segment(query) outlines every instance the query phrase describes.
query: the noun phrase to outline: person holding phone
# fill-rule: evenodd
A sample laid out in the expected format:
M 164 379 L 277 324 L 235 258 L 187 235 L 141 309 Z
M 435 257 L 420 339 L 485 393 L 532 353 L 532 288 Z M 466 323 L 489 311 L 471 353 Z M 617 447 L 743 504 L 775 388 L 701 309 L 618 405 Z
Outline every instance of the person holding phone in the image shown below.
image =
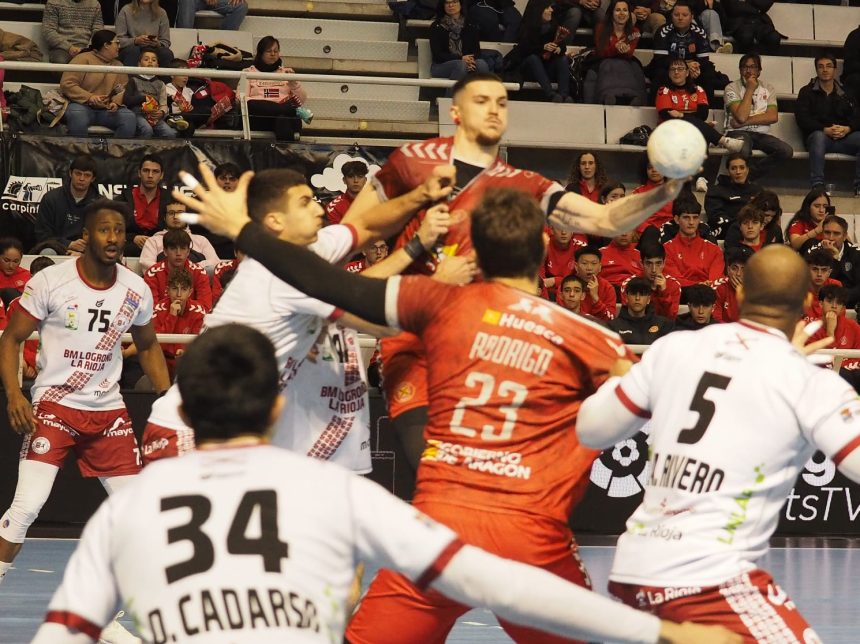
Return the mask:
M 159 67 L 167 67 L 174 57 L 171 47 L 168 13 L 159 5 L 159 0 L 133 0 L 119 11 L 116 18 L 116 29 L 120 44 L 120 59 L 125 66 L 137 66 L 143 48 L 152 48 L 156 52 Z

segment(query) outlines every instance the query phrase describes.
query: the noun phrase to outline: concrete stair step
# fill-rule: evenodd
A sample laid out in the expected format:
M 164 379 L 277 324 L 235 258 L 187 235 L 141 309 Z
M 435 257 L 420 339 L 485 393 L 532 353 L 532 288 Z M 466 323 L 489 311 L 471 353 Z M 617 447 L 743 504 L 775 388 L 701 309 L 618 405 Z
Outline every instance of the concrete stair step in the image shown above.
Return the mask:
M 290 59 L 297 57 L 309 57 L 339 59 L 350 59 L 356 61 L 380 61 L 405 62 L 408 57 L 408 43 L 395 41 L 373 41 L 337 40 L 326 38 L 294 38 L 280 42 L 282 55 Z
M 435 122 L 423 121 L 400 121 L 349 119 L 321 119 L 315 118 L 311 125 L 303 127 L 303 135 L 311 136 L 331 133 L 345 137 L 359 137 L 363 138 L 374 135 L 386 138 L 395 138 L 399 137 L 412 138 L 426 138 L 438 136 L 438 126 Z
M 321 98 L 335 98 L 351 100 L 377 100 L 381 97 L 389 101 L 418 101 L 420 88 L 409 86 L 380 85 L 360 83 L 351 83 L 306 82 L 302 84 L 312 99 Z
M 372 2 L 356 0 L 321 1 L 307 0 L 249 0 L 249 15 L 299 16 L 306 17 L 312 15 L 342 17 L 363 20 L 385 19 L 393 20 L 392 12 L 384 2 Z
M 286 55 L 285 64 L 302 73 L 330 73 L 364 75 L 372 75 L 398 77 L 417 77 L 418 69 L 417 61 L 384 61 L 345 59 L 337 59 L 314 57 L 299 57 Z
M 430 105 L 428 101 L 355 100 L 332 98 L 309 99 L 308 106 L 313 110 L 315 117 L 323 118 L 380 120 L 399 121 L 425 121 L 429 119 L 429 113 Z
M 396 41 L 398 36 L 398 24 L 393 22 L 381 22 L 338 20 L 319 18 L 280 18 L 248 15 L 242 24 L 242 30 L 252 32 L 257 39 L 264 35 L 272 35 L 280 39 L 287 38 L 355 40 L 378 41 Z

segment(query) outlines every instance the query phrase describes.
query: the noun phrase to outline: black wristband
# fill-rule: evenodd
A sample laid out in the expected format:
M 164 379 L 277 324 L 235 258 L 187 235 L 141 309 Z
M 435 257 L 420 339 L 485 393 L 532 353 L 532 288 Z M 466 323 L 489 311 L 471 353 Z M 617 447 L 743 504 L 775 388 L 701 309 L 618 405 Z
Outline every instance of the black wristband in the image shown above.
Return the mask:
M 403 249 L 412 260 L 417 260 L 426 250 L 417 234 L 411 238 L 407 244 L 403 246 Z

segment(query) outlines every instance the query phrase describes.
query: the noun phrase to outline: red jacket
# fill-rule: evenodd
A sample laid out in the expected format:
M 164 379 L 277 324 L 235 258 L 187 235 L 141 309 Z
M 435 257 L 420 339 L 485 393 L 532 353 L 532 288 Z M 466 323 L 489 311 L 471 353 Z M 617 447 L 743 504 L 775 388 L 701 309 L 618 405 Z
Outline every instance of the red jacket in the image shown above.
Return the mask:
M 153 313 L 153 323 L 156 333 L 187 334 L 198 334 L 202 329 L 206 311 L 202 305 L 192 299 L 187 300 L 184 312 L 180 316 L 170 315 L 171 299 L 165 298 L 156 303 Z M 179 343 L 161 343 L 162 348 L 171 378 L 172 379 L 174 374 L 176 359 L 184 352 L 186 345 Z
M 827 348 L 836 349 L 860 349 L 860 326 L 857 322 L 846 317 L 844 314 L 837 318 L 837 324 L 834 333 L 834 344 Z M 846 358 L 841 362 L 841 367 L 850 370 L 855 370 L 860 369 L 860 359 L 854 358 Z M 807 344 L 827 337 L 826 329 L 823 325 L 820 330 L 809 338 Z
M 633 243 L 625 247 L 621 247 L 614 241 L 601 249 L 601 271 L 600 275 L 614 286 L 620 286 L 630 277 L 642 274 L 643 268 L 640 253 Z
M 663 275 L 666 279 L 666 286 L 662 292 L 652 287 L 651 301 L 655 314 L 673 320 L 677 317 L 679 308 L 681 292 L 681 287 L 679 283 L 675 278 L 668 275 Z M 632 276 L 624 281 L 621 287 L 621 302 L 622 306 L 627 304 L 626 287 Z
M 541 274 L 542 278 L 552 277 L 556 278 L 556 284 L 543 295 L 551 300 L 558 291 L 562 279 L 575 271 L 575 264 L 574 255 L 577 249 L 587 246 L 586 236 L 577 234 L 572 236 L 567 248 L 561 248 L 552 237 L 547 245 L 546 256 Z
M 328 223 L 331 225 L 340 223 L 346 214 L 354 199 L 346 193 L 341 193 L 329 202 L 326 206 L 326 212 Z
M 713 284 L 716 294 L 716 300 L 712 315 L 713 319 L 719 322 L 737 322 L 740 318 L 739 305 L 737 299 L 736 292 L 730 282 L 728 277 L 724 277 Z
M 804 309 L 803 319 L 808 322 L 811 321 L 821 319 L 823 315 L 821 303 L 818 297 L 818 293 L 811 289 L 809 291 L 812 295 L 812 302 L 810 306 Z M 838 286 L 842 286 L 842 282 L 829 277 L 823 286 L 833 285 Z
M 618 51 L 616 47 L 619 39 L 614 32 L 614 28 L 609 38 L 605 47 L 601 49 L 599 44 L 604 25 L 600 23 L 594 28 L 595 40 L 595 50 L 600 58 L 608 58 L 617 57 L 631 59 L 639 42 L 641 34 L 638 27 L 633 27 L 632 32 L 623 38 L 630 48 L 628 52 L 623 54 Z
M 690 239 L 685 238 L 678 234 L 664 245 L 666 254 L 665 265 L 665 273 L 675 277 L 683 287 L 700 283 L 712 284 L 724 275 L 724 260 L 722 251 L 717 245 L 702 238 L 698 235 Z
M 210 311 L 212 307 L 212 292 L 208 275 L 205 269 L 186 260 L 185 268 L 192 274 L 193 284 L 191 299 L 196 300 L 206 311 Z M 168 296 L 168 268 L 165 260 L 161 260 L 149 268 L 144 274 L 144 280 L 151 289 L 154 301 L 158 302 Z
M 24 343 L 23 353 L 24 363 L 34 369 L 36 368 L 36 359 L 40 340 L 35 340 L 26 340 Z M 4 329 L 13 312 L 20 306 L 20 297 L 12 300 L 9 304 L 7 316 L 0 321 L 0 329 Z M 2 300 L 0 300 L 0 313 L 2 313 Z
M 585 315 L 590 315 L 601 320 L 608 321 L 616 318 L 616 295 L 613 286 L 606 280 L 598 276 L 598 302 L 593 302 L 591 296 L 587 291 L 582 301 L 580 309 L 580 314 Z
M 231 260 L 223 260 L 216 265 L 213 272 L 211 288 L 213 305 L 219 300 L 223 292 L 222 279 L 227 272 L 234 271 L 238 268 L 239 261 L 236 258 Z
M 670 201 L 657 211 L 652 214 L 635 229 L 640 235 L 644 230 L 650 226 L 660 229 L 662 225 L 673 219 L 673 201 Z M 649 182 L 634 189 L 633 194 L 637 194 L 644 193 L 659 187 L 659 184 Z
M 11 288 L 23 293 L 25 284 L 29 280 L 31 275 L 29 271 L 19 266 L 12 274 L 11 276 L 8 276 L 4 273 L 0 272 L 0 289 Z

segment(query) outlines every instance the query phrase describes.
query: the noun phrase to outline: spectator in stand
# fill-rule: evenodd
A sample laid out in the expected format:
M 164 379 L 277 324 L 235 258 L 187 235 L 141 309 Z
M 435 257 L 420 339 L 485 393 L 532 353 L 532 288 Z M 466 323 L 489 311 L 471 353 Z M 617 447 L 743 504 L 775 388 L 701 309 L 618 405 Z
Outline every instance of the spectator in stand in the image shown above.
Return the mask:
M 88 73 L 67 71 L 62 74 L 60 85 L 61 92 L 68 102 L 64 117 L 70 136 L 86 137 L 90 125 L 99 125 L 113 129 L 117 138 L 133 138 L 136 126 L 136 116 L 122 104 L 124 90 L 129 78 L 123 73 L 110 73 L 96 72 Z M 104 65 L 122 67 L 118 59 L 119 45 L 115 33 L 109 30 L 99 30 L 94 33 L 89 47 L 74 57 L 70 62 L 76 65 Z
M 238 185 L 238 180 L 242 173 L 241 168 L 231 161 L 217 165 L 213 171 L 217 183 L 224 191 L 229 192 L 235 191 Z M 204 236 L 212 245 L 218 257 L 230 257 L 234 256 L 236 252 L 234 246 L 233 241 L 228 238 L 218 235 L 201 226 L 191 226 L 191 232 Z
M 856 156 L 854 183 L 855 196 L 860 194 L 860 114 L 857 105 L 836 80 L 836 59 L 832 53 L 824 53 L 815 57 L 816 78 L 799 90 L 795 107 L 796 122 L 805 137 L 810 163 L 810 181 L 814 189 L 825 185 L 825 153 L 842 153 Z
M 162 158 L 154 154 L 146 154 L 142 159 L 138 172 L 139 184 L 124 191 L 119 200 L 128 204 L 133 212 L 133 219 L 126 224 L 126 242 L 124 254 L 131 257 L 139 257 L 142 249 L 149 237 L 162 227 L 165 217 L 166 206 L 171 199 L 167 190 L 160 185 L 164 175 Z M 154 298 L 156 302 L 161 298 Z
M 826 285 L 821 288 L 818 294 L 823 324 L 822 328 L 808 339 L 807 344 L 829 337 L 834 337 L 834 342 L 829 348 L 834 349 L 855 350 L 860 349 L 860 325 L 854 320 L 848 318 L 845 314 L 848 295 L 845 288 L 833 285 Z M 840 366 L 839 375 L 851 384 L 856 390 L 860 391 L 860 358 L 844 358 Z
M 168 108 L 168 121 L 184 137 L 189 138 L 194 135 L 196 128 L 206 125 L 212 116 L 211 106 L 200 106 L 199 101 L 195 101 L 195 90 L 189 86 L 189 77 L 180 71 L 188 68 L 187 60 L 175 59 L 170 62 L 168 66 L 179 71 L 170 76 L 170 82 L 165 85 Z
M 826 250 L 820 248 L 807 253 L 803 256 L 810 270 L 810 287 L 809 291 L 812 296 L 811 301 L 805 305 L 804 316 L 805 321 L 821 319 L 823 315 L 819 294 L 822 288 L 829 285 L 841 287 L 841 282 L 831 277 L 834 262 L 831 254 Z
M 575 159 L 571 167 L 566 190 L 580 194 L 594 201 L 599 202 L 600 193 L 608 181 L 606 173 L 602 164 L 596 153 L 589 151 L 580 153 Z
M 689 64 L 680 58 L 669 62 L 668 73 L 668 83 L 658 89 L 655 104 L 661 121 L 672 119 L 683 119 L 695 126 L 702 134 L 709 144 L 723 147 L 732 152 L 739 152 L 744 146 L 743 140 L 728 138 L 720 134 L 708 120 L 710 108 L 705 90 L 692 79 Z
M 156 303 L 153 312 L 153 322 L 156 333 L 171 334 L 199 334 L 203 327 L 204 318 L 207 311 L 200 303 L 191 298 L 193 283 L 192 275 L 184 267 L 170 271 L 167 281 L 167 296 Z M 160 343 L 172 381 L 174 377 L 177 361 L 184 352 L 186 345 L 179 343 Z
M 168 197 L 164 219 L 165 229 L 156 232 L 148 238 L 140 254 L 140 267 L 144 272 L 157 262 L 164 259 L 164 249 L 163 245 L 165 236 L 170 230 L 183 230 L 189 234 L 191 242 L 189 261 L 204 268 L 215 268 L 221 261 L 212 245 L 205 236 L 192 233 L 189 226 L 180 220 L 180 215 L 186 211 L 185 206 L 171 197 Z
M 480 35 L 479 28 L 468 20 L 461 6 L 461 0 L 439 0 L 436 18 L 431 25 L 429 39 L 432 57 L 431 68 L 431 76 L 435 78 L 445 78 L 456 81 L 473 72 L 486 73 L 491 71 L 486 61 L 480 57 Z M 451 96 L 451 87 L 447 94 Z
M 841 282 L 846 290 L 844 303 L 854 309 L 860 302 L 860 250 L 848 238 L 848 222 L 842 217 L 835 215 L 829 215 L 823 220 L 822 240 L 813 246 L 811 250 L 823 249 L 830 253 L 833 259 L 833 268 L 831 277 Z
M 784 244 L 784 238 L 780 223 L 782 212 L 778 197 L 773 191 L 763 190 L 754 196 L 748 205 L 753 206 L 761 212 L 762 216 L 761 246 L 777 243 Z M 740 245 L 742 241 L 742 236 L 737 220 L 727 228 L 724 245 L 727 248 Z
M 339 224 L 346 214 L 355 198 L 367 182 L 368 166 L 365 161 L 357 159 L 343 163 L 341 169 L 345 190 L 329 202 L 326 207 L 328 225 Z
M 90 155 L 78 155 L 70 165 L 68 177 L 64 178 L 63 185 L 47 192 L 40 201 L 35 223 L 36 241 L 56 240 L 70 253 L 82 253 L 86 247 L 82 238 L 83 224 L 83 213 L 87 206 L 99 198 L 98 190 L 94 184 L 97 173 L 97 165 Z
M 754 253 L 760 250 L 764 247 L 765 243 L 764 222 L 764 216 L 761 210 L 752 203 L 742 207 L 738 214 L 736 222 L 739 233 L 739 237 L 730 244 L 727 240 L 724 244 L 724 252 L 732 248 L 745 248 L 750 250 Z
M 635 231 L 629 231 L 613 238 L 609 244 L 600 249 L 602 257 L 601 262 L 601 276 L 613 285 L 617 295 L 620 295 L 622 284 L 631 277 L 641 275 L 643 270 L 641 254 L 633 242 L 635 235 Z
M 641 65 L 634 55 L 641 33 L 635 25 L 630 9 L 629 0 L 612 0 L 605 17 L 595 28 L 595 51 L 600 60 L 599 65 L 590 68 L 585 77 L 584 90 L 585 103 L 611 104 L 622 103 L 644 107 L 647 101 L 645 76 Z
M 691 7 L 698 23 L 706 33 L 713 52 L 729 54 L 733 52 L 733 44 L 725 41 L 723 25 L 726 21 L 720 0 L 691 0 Z
M 196 12 L 202 10 L 214 11 L 222 16 L 220 30 L 238 30 L 248 11 L 248 5 L 246 0 L 178 0 L 176 27 L 181 28 L 193 28 Z
M 676 317 L 674 330 L 697 330 L 706 326 L 717 323 L 712 318 L 716 297 L 714 290 L 709 286 L 702 284 L 687 287 L 686 294 L 689 311 Z
M 247 105 L 252 129 L 272 131 L 280 138 L 290 139 L 292 135 L 301 131 L 301 122 L 310 123 L 314 115 L 304 104 L 307 99 L 307 94 L 298 81 L 249 79 Z M 254 64 L 245 70 L 250 72 L 281 73 L 295 73 L 294 69 L 284 66 L 281 57 L 279 40 L 272 36 L 265 36 L 258 42 Z
M 26 381 L 33 380 L 38 374 L 37 359 L 37 355 L 40 342 L 37 338 L 33 340 L 26 340 L 23 345 L 22 358 L 23 356 L 22 373 L 23 379 Z M 31 277 L 48 266 L 52 266 L 56 263 L 50 258 L 45 256 L 40 256 L 33 259 L 30 265 L 30 275 Z M 20 296 L 16 296 L 9 304 L 6 316 L 6 320 L 8 321 L 15 309 L 20 306 Z M 3 301 L 0 298 L 0 318 L 2 318 Z M 0 320 L 0 330 L 5 329 L 5 324 Z
M 716 303 L 713 313 L 713 318 L 718 322 L 737 322 L 740 318 L 740 309 L 737 297 L 737 290 L 743 283 L 745 265 L 754 252 L 748 247 L 736 247 L 725 250 L 725 277 L 717 280 L 713 284 L 716 294 Z
M 593 247 L 578 248 L 575 254 L 575 272 L 586 284 L 586 295 L 581 305 L 581 313 L 593 316 L 604 321 L 608 321 L 614 318 L 616 313 L 616 296 L 615 291 L 611 284 L 599 276 L 601 268 L 601 252 Z
M 773 4 L 775 0 L 723 0 L 723 4 L 727 18 L 727 33 L 733 37 L 736 49 L 741 52 L 759 51 L 768 54 L 775 55 L 778 51 L 781 39 L 785 37 L 775 29 L 772 19 L 768 16 L 767 12 Z
M 604 19 L 610 0 L 559 0 L 555 5 L 559 22 L 568 31 L 563 42 L 567 45 L 572 45 L 576 31 L 582 24 L 595 28 Z
M 467 14 L 474 24 L 478 27 L 481 41 L 514 43 L 522 20 L 522 15 L 517 8 L 513 0 L 478 0 L 469 3 Z
M 6 304 L 17 296 L 12 292 L 23 293 L 25 284 L 31 277 L 30 272 L 20 266 L 23 255 L 23 246 L 18 238 L 10 237 L 0 239 L 0 295 Z
M 841 79 L 842 84 L 844 88 L 856 105 L 860 105 L 860 26 L 849 32 L 843 47 L 843 69 Z
M 655 34 L 666 22 L 666 16 L 659 11 L 660 0 L 632 0 L 631 4 L 634 21 L 636 25 L 640 30 L 643 36 L 652 38 Z
M 618 317 L 608 321 L 609 328 L 616 332 L 626 344 L 641 345 L 649 345 L 674 329 L 672 320 L 656 314 L 650 305 L 651 299 L 651 286 L 646 279 L 635 277 L 628 281 L 626 288 L 627 303 L 621 307 Z
M 682 194 L 674 200 L 673 209 L 674 219 L 678 226 L 678 234 L 664 245 L 666 256 L 665 272 L 677 279 L 683 288 L 700 283 L 711 285 L 724 274 L 724 266 L 723 253 L 717 244 L 703 239 L 699 233 L 701 206 L 692 194 Z
M 587 286 L 586 281 L 574 274 L 570 274 L 562 279 L 561 283 L 559 303 L 566 309 L 581 315 L 581 305 L 585 297 Z
M 376 264 L 386 258 L 389 254 L 389 246 L 385 240 L 377 240 L 362 251 L 360 258 L 345 265 L 345 269 L 349 272 L 359 273 Z
M 508 64 L 519 70 L 526 79 L 535 81 L 539 84 L 546 99 L 555 102 L 573 102 L 570 93 L 570 77 L 568 59 L 565 55 L 566 48 L 565 39 L 566 28 L 560 25 L 555 14 L 556 7 L 551 0 L 529 0 L 525 9 L 515 48 L 509 55 Z M 552 83 L 556 83 L 557 89 L 552 89 Z M 593 3 L 598 0 L 586 0 Z
M 742 207 L 750 203 L 754 196 L 761 191 L 761 187 L 750 181 L 750 171 L 748 161 L 739 151 L 728 155 L 727 160 L 728 175 L 719 175 L 715 184 L 708 189 L 705 199 L 705 209 L 709 226 L 713 234 L 719 239 L 725 239 L 728 227 L 736 221 L 737 214 Z
M 681 285 L 675 278 L 664 274 L 666 252 L 661 244 L 643 246 L 641 252 L 643 269 L 641 278 L 649 283 L 651 290 L 651 303 L 656 313 L 669 319 L 675 319 L 678 313 L 681 295 Z M 632 278 L 628 278 L 621 286 L 621 304 L 625 304 L 627 300 L 627 286 Z
M 711 49 L 706 32 L 693 22 L 693 14 L 691 6 L 687 0 L 679 0 L 674 5 L 671 15 L 671 21 L 659 30 L 654 39 L 654 56 L 646 71 L 654 88 L 671 85 L 669 73 L 670 63 L 675 60 L 683 60 L 688 68 L 688 75 L 693 85 L 700 85 L 707 95 L 709 101 L 713 101 L 713 90 L 724 87 L 724 83 L 718 83 L 719 76 L 709 58 Z
M 787 226 L 785 236 L 793 249 L 799 252 L 804 252 L 823 238 L 823 224 L 825 217 L 829 214 L 835 214 L 835 209 L 831 205 L 830 196 L 822 186 L 811 190 L 805 197 L 799 209 L 790 220 Z
M 136 119 L 136 136 L 140 138 L 151 138 L 155 136 L 162 138 L 176 138 L 177 130 L 167 123 L 166 118 L 168 114 L 167 94 L 164 82 L 154 75 L 150 74 L 143 75 L 135 74 L 130 77 L 125 89 L 123 103 L 134 112 Z M 156 50 L 146 47 L 141 50 L 138 66 L 143 67 L 153 68 L 158 66 Z
M 665 223 L 672 221 L 672 202 L 670 201 L 640 224 L 636 229 L 639 238 L 638 243 L 639 248 L 646 245 L 659 243 L 659 236 L 660 230 Z M 647 154 L 642 154 L 640 166 L 640 175 L 642 184 L 634 190 L 633 194 L 647 192 L 660 186 L 665 182 L 665 178 L 648 160 Z
M 787 143 L 769 133 L 770 127 L 778 121 L 778 109 L 776 93 L 771 85 L 759 79 L 762 68 L 761 57 L 757 54 L 745 54 L 739 61 L 740 78 L 731 82 L 726 86 L 724 95 L 726 136 L 743 140 L 744 146 L 741 152 L 750 162 L 750 177 L 754 180 L 763 176 L 777 165 L 793 157 L 793 148 Z M 753 150 L 761 150 L 766 156 L 762 159 L 756 160 L 751 158 Z
M 193 281 L 191 297 L 202 305 L 208 313 L 212 307 L 212 293 L 209 278 L 205 269 L 189 261 L 191 242 L 191 237 L 186 231 L 179 229 L 174 229 L 166 232 L 164 236 L 164 247 L 165 259 L 157 262 L 144 272 L 143 278 L 152 292 L 154 301 L 159 301 L 168 296 L 168 277 L 173 271 L 184 268 L 191 274 Z
M 96 32 L 104 29 L 101 8 L 97 0 L 46 0 L 42 19 L 42 35 L 49 48 L 49 60 L 53 63 L 66 63 L 86 50 Z
M 546 254 L 540 276 L 542 289 L 542 296 L 553 301 L 557 301 L 557 289 L 559 281 L 565 276 L 573 272 L 576 264 L 575 253 L 588 245 L 586 236 L 548 226 L 549 236 L 549 242 L 546 248 Z
M 140 59 L 143 48 L 151 48 L 156 52 L 159 67 L 168 67 L 174 58 L 171 48 L 169 21 L 166 11 L 159 6 L 159 0 L 134 0 L 122 7 L 116 17 L 116 30 L 120 45 L 120 58 L 125 66 L 136 66 Z
M 245 254 L 236 248 L 234 259 L 221 261 L 214 269 L 211 282 L 213 301 L 213 308 L 222 295 L 224 290 L 229 282 L 235 274 L 241 261 L 245 258 Z

